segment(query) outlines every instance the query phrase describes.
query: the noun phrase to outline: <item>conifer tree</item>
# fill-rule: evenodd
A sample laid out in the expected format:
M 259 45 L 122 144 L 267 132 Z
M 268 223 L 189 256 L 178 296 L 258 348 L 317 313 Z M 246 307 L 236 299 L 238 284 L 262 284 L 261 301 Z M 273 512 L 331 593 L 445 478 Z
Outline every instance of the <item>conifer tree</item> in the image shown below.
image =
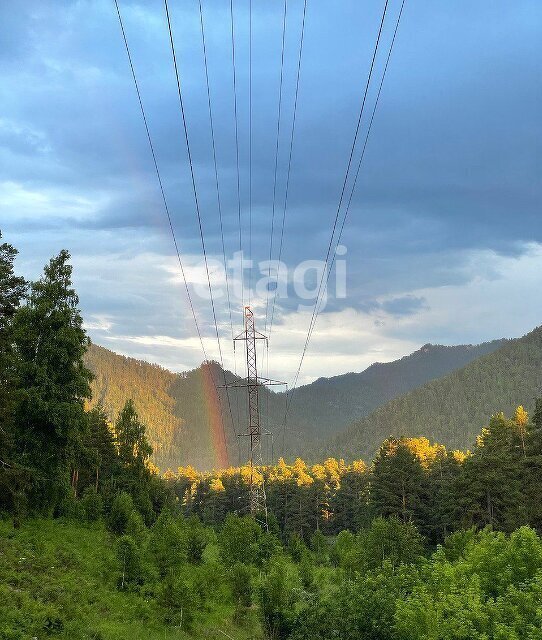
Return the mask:
M 427 530 L 430 539 L 435 543 L 440 542 L 454 530 L 456 521 L 459 516 L 455 488 L 462 471 L 462 457 L 456 452 L 445 452 L 431 467 L 429 476 L 430 486 L 428 498 L 428 515 L 429 519 Z
M 50 260 L 41 279 L 32 283 L 27 304 L 16 311 L 13 321 L 13 337 L 17 378 L 17 394 L 14 415 L 18 464 L 35 470 L 34 478 L 43 495 L 38 499 L 41 507 L 51 506 L 62 485 L 66 486 L 69 454 L 85 429 L 86 423 L 84 400 L 89 398 L 91 374 L 84 364 L 83 356 L 89 344 L 78 307 L 79 300 L 71 281 L 72 271 L 67 250 Z
M 427 522 L 426 512 L 428 492 L 429 488 L 427 475 L 415 454 L 403 439 L 389 439 L 384 442 L 375 459 L 374 464 L 371 483 L 371 502 L 375 515 L 386 517 L 395 516 L 402 522 L 414 522 L 424 534 Z
M 13 317 L 20 305 L 25 294 L 27 285 L 23 278 L 14 274 L 14 261 L 18 252 L 13 246 L 4 242 L 0 246 L 0 451 L 7 453 L 9 439 L 9 417 L 13 402 L 13 391 L 15 384 L 15 374 L 13 358 L 13 338 L 12 323 Z M 0 231 L 0 240 L 2 235 Z
M 472 526 L 483 527 L 487 525 L 506 531 L 510 531 L 525 522 L 524 468 L 521 435 L 516 423 L 500 413 L 491 418 L 488 428 L 483 430 L 473 454 L 466 459 L 456 487 L 459 512 L 462 524 L 467 527 Z
M 115 423 L 115 432 L 119 458 L 124 465 L 138 471 L 144 470 L 146 462 L 152 454 L 152 448 L 149 443 L 146 436 L 146 427 L 140 420 L 136 411 L 133 400 L 129 399 L 126 402 Z
M 25 279 L 14 274 L 14 261 L 18 251 L 13 246 L 3 242 L 0 246 L 0 508 L 15 512 L 21 511 L 27 486 L 30 480 L 28 473 L 14 464 L 14 448 L 16 443 L 14 431 L 13 417 L 16 383 L 16 372 L 13 347 L 13 318 L 25 295 L 27 287 Z
M 542 505 L 541 496 L 542 460 L 542 398 L 538 398 L 535 403 L 535 409 L 533 413 L 531 427 L 527 435 L 526 444 L 526 450 L 527 454 L 524 461 L 525 475 L 525 495 L 528 523 L 542 531 Z

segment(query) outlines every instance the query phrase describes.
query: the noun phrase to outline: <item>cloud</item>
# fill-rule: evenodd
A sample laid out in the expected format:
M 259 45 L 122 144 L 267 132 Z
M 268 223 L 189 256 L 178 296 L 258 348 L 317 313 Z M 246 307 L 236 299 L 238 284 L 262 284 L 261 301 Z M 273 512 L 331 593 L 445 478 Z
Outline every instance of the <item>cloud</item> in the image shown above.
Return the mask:
M 382 309 L 387 313 L 393 316 L 401 316 L 413 314 L 427 307 L 427 303 L 424 298 L 411 295 L 406 295 L 404 296 L 387 300 L 382 303 Z
M 536 0 L 523 0 L 495 11 L 491 0 L 474 3 L 463 0 L 442 7 L 425 0 L 407 4 L 343 238 L 347 249 L 347 298 L 330 298 L 319 320 L 302 379 L 365 367 L 372 359 L 394 358 L 430 340 L 449 342 L 515 335 L 536 323 L 541 310 L 519 275 L 527 273 L 530 286 L 539 284 L 533 270 L 542 240 L 540 161 L 542 154 L 541 96 L 537 81 L 542 70 L 539 42 L 542 8 Z M 35 277 L 49 256 L 66 246 L 73 254 L 76 281 L 89 330 L 96 340 L 177 368 L 197 365 L 202 356 L 193 345 L 195 329 L 186 297 L 113 5 L 107 0 L 89 3 L 30 0 L 18 13 L 0 6 L 0 18 L 9 36 L 0 43 L 2 107 L 0 118 L 0 224 L 5 237 L 21 249 L 20 265 L 28 277 Z M 340 13 L 334 4 L 316 0 L 308 9 L 288 206 L 283 210 L 302 5 L 289 5 L 273 245 L 277 257 L 282 217 L 286 213 L 282 256 L 291 271 L 303 260 L 324 258 L 338 202 L 382 7 L 348 0 Z M 254 14 L 252 163 L 249 167 L 247 7 L 236 6 L 240 187 L 240 208 L 238 212 L 234 111 L 228 5 L 204 4 L 225 248 L 228 259 L 239 247 L 238 215 L 241 219 L 243 249 L 257 262 L 268 259 L 272 212 L 281 35 L 281 6 L 264 2 Z M 163 12 L 160 3 L 132 0 L 120 2 L 171 216 L 191 287 L 206 286 L 199 232 Z M 180 4 L 172 10 L 207 255 L 220 265 L 222 248 L 197 6 Z M 278 300 L 271 358 L 275 369 L 293 374 L 310 318 L 290 289 L 289 298 Z M 197 313 L 210 354 L 217 358 L 210 304 L 195 292 Z M 518 318 L 488 294 L 516 300 L 516 291 L 532 302 Z M 216 301 L 219 326 L 225 341 L 231 329 L 224 295 Z M 385 25 L 384 42 L 388 44 L 399 3 L 390 2 L 390 19 Z M 224 276 L 217 265 L 211 280 L 224 291 Z M 233 322 L 239 325 L 241 300 L 234 300 Z M 263 319 L 264 302 L 251 299 Z M 458 323 L 458 308 L 470 309 Z M 368 109 L 376 96 L 370 88 Z

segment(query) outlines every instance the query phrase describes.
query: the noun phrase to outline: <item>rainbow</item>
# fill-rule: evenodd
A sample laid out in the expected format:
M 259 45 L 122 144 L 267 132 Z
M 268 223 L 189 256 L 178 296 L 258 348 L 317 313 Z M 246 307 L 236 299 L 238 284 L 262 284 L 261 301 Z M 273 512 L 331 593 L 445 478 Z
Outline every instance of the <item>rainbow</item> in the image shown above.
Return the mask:
M 213 450 L 217 468 L 224 469 L 229 466 L 222 407 L 218 391 L 212 373 L 212 363 L 207 363 L 202 365 L 202 377 L 203 395 L 206 407 L 207 421 L 209 425 Z

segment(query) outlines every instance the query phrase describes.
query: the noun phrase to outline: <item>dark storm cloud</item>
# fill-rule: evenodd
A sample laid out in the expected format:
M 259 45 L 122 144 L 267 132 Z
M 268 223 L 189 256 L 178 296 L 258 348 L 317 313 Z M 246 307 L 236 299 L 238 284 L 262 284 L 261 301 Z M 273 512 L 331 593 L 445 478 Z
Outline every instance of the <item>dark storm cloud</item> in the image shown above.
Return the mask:
M 412 315 L 424 308 L 424 300 L 408 291 L 429 287 L 463 285 L 477 276 L 468 252 L 490 251 L 516 258 L 526 251 L 526 242 L 542 241 L 541 205 L 542 127 L 541 53 L 542 7 L 536 0 L 436 2 L 428 0 L 407 3 L 344 235 L 348 273 L 347 300 L 329 299 L 326 312 L 352 307 L 364 312 L 380 309 L 391 314 Z M 113 5 L 109 0 L 90 2 L 28 2 L 15 8 L 5 3 L 0 7 L 0 19 L 8 36 L 0 42 L 0 163 L 3 198 L 0 225 L 14 243 L 34 250 L 41 262 L 64 240 L 81 256 L 103 261 L 125 243 L 170 259 L 174 252 Z M 311 0 L 308 10 L 283 257 L 289 265 L 325 256 L 383 4 L 373 2 Z M 184 254 L 199 254 L 201 245 L 161 1 L 120 2 L 175 229 Z M 282 2 L 254 2 L 252 174 L 252 256 L 257 262 L 269 257 L 280 52 Z M 208 252 L 220 257 L 221 248 L 197 2 L 171 5 L 200 205 Z M 204 0 L 204 6 L 226 249 L 229 256 L 238 248 L 237 185 L 228 2 Z M 87 307 L 99 315 L 112 308 L 130 333 L 149 331 L 182 337 L 190 330 L 175 328 L 176 309 L 160 315 L 160 289 L 150 301 L 122 295 L 113 288 L 109 293 L 87 282 Z M 248 249 L 249 202 L 248 91 L 248 2 L 237 0 L 236 9 L 241 200 L 244 248 Z M 302 3 L 289 3 L 275 222 L 275 257 L 282 216 Z M 382 53 L 389 42 L 400 3 L 390 2 Z M 298 307 L 299 299 L 279 300 L 278 323 Z M 361 141 L 375 97 L 376 83 L 370 90 Z M 378 58 L 375 78 L 381 77 L 384 55 Z

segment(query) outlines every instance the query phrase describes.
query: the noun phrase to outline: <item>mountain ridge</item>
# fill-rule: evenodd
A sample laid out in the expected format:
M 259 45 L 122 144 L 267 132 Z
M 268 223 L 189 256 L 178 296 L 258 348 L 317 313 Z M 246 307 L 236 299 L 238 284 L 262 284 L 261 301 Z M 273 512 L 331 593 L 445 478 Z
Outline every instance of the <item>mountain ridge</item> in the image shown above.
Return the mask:
M 505 341 L 501 347 L 438 379 L 430 381 L 413 390 L 391 400 L 330 438 L 318 448 L 321 453 L 369 459 L 376 453 L 376 446 L 386 438 L 392 436 L 424 436 L 452 448 L 466 448 L 472 444 L 482 425 L 492 414 L 502 411 L 509 414 L 520 404 L 528 406 L 540 392 L 542 385 L 542 327 L 538 327 L 522 337 Z
M 237 450 L 240 459 L 246 457 L 235 431 L 241 431 L 246 421 L 246 406 L 241 390 L 230 390 L 231 415 L 225 393 L 210 388 L 203 366 L 183 373 L 174 373 L 159 365 L 118 354 L 104 347 L 92 344 L 86 356 L 86 363 L 94 373 L 92 406 L 101 403 L 113 422 L 127 398 L 132 398 L 141 417 L 147 425 L 156 463 L 163 470 L 191 464 L 201 469 L 212 469 L 221 463 L 216 443 L 224 439 L 232 463 Z M 278 436 L 284 436 L 284 447 L 278 451 L 288 457 L 306 454 L 308 443 L 312 449 L 332 434 L 345 428 L 355 420 L 364 416 L 402 392 L 457 368 L 466 362 L 498 348 L 504 341 L 499 340 L 475 345 L 450 346 L 425 344 L 413 353 L 388 363 L 374 363 L 362 372 L 351 372 L 328 378 L 322 378 L 298 388 L 291 404 L 287 429 L 282 434 L 285 394 L 262 389 L 262 422 Z M 224 373 L 217 363 L 212 363 L 212 377 L 220 381 L 225 374 L 228 383 L 237 379 L 229 370 Z

